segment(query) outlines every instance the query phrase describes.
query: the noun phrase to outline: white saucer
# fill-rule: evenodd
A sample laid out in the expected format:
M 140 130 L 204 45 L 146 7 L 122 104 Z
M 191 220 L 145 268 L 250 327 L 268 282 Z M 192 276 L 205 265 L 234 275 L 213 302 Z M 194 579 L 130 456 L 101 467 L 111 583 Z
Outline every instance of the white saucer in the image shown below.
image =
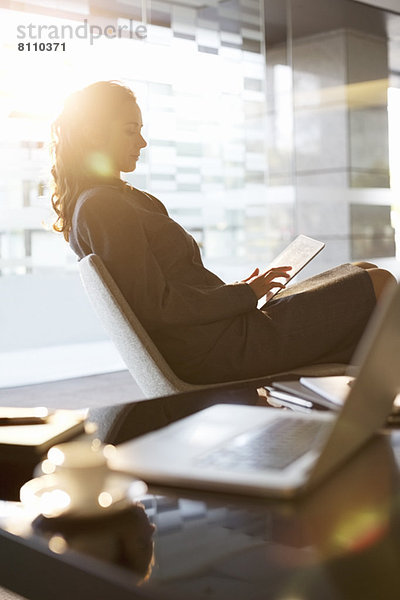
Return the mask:
M 22 486 L 20 493 L 21 502 L 28 507 L 47 518 L 97 518 L 110 515 L 126 509 L 138 501 L 147 491 L 147 486 L 143 481 L 132 479 L 132 476 L 110 471 L 106 477 L 100 493 L 93 492 L 93 497 L 89 497 L 85 490 L 85 497 L 78 494 L 69 493 L 68 486 L 56 474 L 44 475 L 31 480 Z

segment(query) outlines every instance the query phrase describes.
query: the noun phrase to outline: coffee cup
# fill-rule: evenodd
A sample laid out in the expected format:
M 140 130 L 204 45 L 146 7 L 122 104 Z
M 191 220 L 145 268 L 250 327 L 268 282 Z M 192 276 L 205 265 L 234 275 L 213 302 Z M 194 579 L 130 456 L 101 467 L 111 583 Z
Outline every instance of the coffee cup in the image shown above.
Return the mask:
M 98 502 L 99 497 L 103 490 L 109 471 L 103 445 L 84 442 L 75 442 L 57 445 L 50 449 L 48 455 L 46 469 L 52 472 L 57 485 L 62 490 L 68 494 L 72 505 L 82 505 L 88 503 Z

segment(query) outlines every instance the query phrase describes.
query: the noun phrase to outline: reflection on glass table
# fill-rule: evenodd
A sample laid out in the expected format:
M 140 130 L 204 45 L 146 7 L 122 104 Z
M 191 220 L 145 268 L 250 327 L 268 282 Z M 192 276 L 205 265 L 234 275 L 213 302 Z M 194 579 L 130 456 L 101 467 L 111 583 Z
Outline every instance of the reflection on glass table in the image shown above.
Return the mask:
M 43 518 L 16 503 L 0 501 L 0 527 L 14 535 L 21 545 L 36 543 L 45 546 L 61 565 L 71 564 L 73 555 L 86 578 L 92 575 L 102 584 L 112 581 L 112 600 L 140 597 L 179 600 L 212 598 L 238 600 L 245 598 L 281 600 L 289 598 L 343 600 L 394 598 L 391 590 L 400 589 L 398 562 L 400 551 L 399 473 L 396 456 L 400 447 L 400 436 L 395 433 L 390 436 L 376 438 L 339 471 L 311 494 L 296 502 L 265 500 L 168 488 L 152 488 L 130 508 L 102 519 Z M 57 594 L 62 599 L 71 598 L 74 577 L 65 569 L 66 574 Z M 86 597 L 99 599 L 99 594 L 94 589 Z

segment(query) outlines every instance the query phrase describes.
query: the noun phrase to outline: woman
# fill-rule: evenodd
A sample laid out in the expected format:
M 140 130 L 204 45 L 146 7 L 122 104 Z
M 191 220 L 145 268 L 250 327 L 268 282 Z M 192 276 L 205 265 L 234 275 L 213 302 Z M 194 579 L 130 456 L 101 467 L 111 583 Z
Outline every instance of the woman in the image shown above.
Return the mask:
M 130 186 L 120 179 L 120 172 L 132 172 L 146 143 L 142 135 L 142 115 L 131 90 L 115 82 L 97 82 L 70 96 L 52 128 L 54 162 L 52 170 L 55 186 L 52 203 L 58 217 L 53 229 L 62 232 L 79 258 L 93 252 L 102 258 L 128 302 L 172 368 L 182 379 L 194 383 L 212 383 L 262 376 L 308 364 L 324 362 L 348 362 L 381 292 L 392 276 L 367 262 L 358 266 L 346 264 L 282 291 L 260 311 L 256 302 L 274 287 L 284 287 L 276 281 L 277 277 L 289 275 L 290 265 L 260 273 L 257 268 L 251 276 L 240 282 L 226 284 L 203 266 L 198 246 L 192 237 L 168 216 L 167 210 L 155 197 Z

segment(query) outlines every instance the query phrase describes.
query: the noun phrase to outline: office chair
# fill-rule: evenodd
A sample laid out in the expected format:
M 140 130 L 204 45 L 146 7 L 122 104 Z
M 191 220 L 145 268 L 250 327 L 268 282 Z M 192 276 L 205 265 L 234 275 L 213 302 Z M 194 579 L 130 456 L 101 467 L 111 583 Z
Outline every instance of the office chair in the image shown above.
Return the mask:
M 226 382 L 222 384 L 196 385 L 185 382 L 177 377 L 159 351 L 125 299 L 100 257 L 94 254 L 90 254 L 79 261 L 79 269 L 83 285 L 96 312 L 109 336 L 114 343 L 131 374 L 146 397 L 151 398 L 214 387 L 250 386 L 254 389 L 271 381 L 271 375 L 265 377 L 242 381 Z M 343 374 L 347 366 L 336 364 L 318 365 L 292 370 L 293 374 L 300 373 L 306 375 L 320 375 Z

